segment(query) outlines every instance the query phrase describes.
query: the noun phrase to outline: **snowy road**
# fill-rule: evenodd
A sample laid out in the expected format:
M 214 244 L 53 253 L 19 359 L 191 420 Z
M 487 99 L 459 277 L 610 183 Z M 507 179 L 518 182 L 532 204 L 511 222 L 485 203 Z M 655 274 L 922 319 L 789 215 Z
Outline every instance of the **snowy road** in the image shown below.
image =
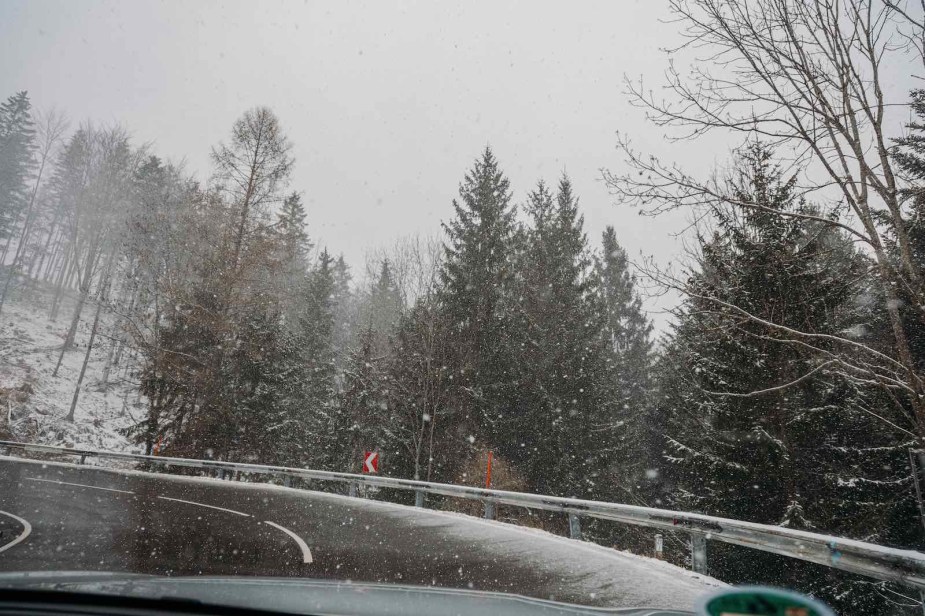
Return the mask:
M 64 464 L 46 464 L 0 457 L 0 571 L 94 570 L 177 575 L 250 575 L 322 578 L 496 590 L 596 605 L 690 609 L 695 597 L 714 587 L 716 582 L 666 564 L 532 530 L 457 515 L 280 487 L 107 470 Z

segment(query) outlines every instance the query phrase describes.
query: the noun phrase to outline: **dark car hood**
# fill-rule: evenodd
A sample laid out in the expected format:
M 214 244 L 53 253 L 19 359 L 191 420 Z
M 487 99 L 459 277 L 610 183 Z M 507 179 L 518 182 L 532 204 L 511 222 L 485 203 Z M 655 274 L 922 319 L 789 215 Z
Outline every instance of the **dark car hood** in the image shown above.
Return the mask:
M 395 616 L 424 613 L 430 616 L 461 616 L 491 614 L 518 616 L 534 615 L 553 616 L 618 614 L 628 616 L 689 616 L 690 612 L 667 610 L 623 608 L 613 609 L 586 607 L 496 592 L 383 584 L 288 578 L 222 577 L 167 577 L 114 573 L 66 572 L 0 574 L 0 588 L 49 590 L 142 597 L 192 600 L 207 604 L 267 610 L 299 615 L 320 614 L 346 616 Z

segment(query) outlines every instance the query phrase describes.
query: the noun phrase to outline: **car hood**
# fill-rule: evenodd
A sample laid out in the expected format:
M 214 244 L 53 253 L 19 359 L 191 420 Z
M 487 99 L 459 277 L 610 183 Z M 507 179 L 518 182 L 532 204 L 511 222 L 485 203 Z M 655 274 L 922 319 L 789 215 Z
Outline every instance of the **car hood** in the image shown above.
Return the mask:
M 294 578 L 226 577 L 170 577 L 117 573 L 65 572 L 0 574 L 0 588 L 46 590 L 140 597 L 191 600 L 213 605 L 267 610 L 290 614 L 309 615 L 323 614 L 343 616 L 394 616 L 425 613 L 429 616 L 464 616 L 481 614 L 564 616 L 568 615 L 689 616 L 690 612 L 644 608 L 596 608 L 562 603 L 510 594 L 471 590 Z

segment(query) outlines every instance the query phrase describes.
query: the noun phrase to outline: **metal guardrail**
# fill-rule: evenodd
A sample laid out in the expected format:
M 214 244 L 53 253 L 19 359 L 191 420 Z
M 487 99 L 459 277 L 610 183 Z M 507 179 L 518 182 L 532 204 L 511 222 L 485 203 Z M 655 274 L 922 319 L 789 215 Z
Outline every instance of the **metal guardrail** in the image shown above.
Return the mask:
M 379 476 L 362 475 L 277 466 L 154 456 L 68 448 L 0 441 L 0 448 L 37 453 L 77 456 L 83 464 L 88 457 L 139 462 L 166 467 L 183 467 L 215 470 L 219 475 L 248 473 L 281 477 L 288 486 L 293 478 L 347 483 L 350 496 L 357 496 L 359 485 L 414 491 L 417 506 L 424 506 L 424 495 L 429 494 L 482 501 L 485 505 L 486 517 L 493 517 L 497 505 L 508 505 L 532 509 L 568 513 L 572 538 L 580 538 L 580 517 L 589 517 L 656 529 L 682 531 L 691 535 L 692 563 L 694 571 L 707 574 L 707 539 L 756 549 L 886 581 L 898 582 L 925 592 L 925 552 L 891 548 L 869 543 L 780 527 L 697 514 L 614 503 L 522 493 Z

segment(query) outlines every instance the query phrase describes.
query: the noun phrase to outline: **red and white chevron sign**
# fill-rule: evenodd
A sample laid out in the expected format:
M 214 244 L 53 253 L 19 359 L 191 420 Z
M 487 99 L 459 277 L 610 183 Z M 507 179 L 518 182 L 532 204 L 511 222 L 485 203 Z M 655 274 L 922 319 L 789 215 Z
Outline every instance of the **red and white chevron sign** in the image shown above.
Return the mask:
M 378 452 L 370 452 L 368 451 L 364 453 L 363 472 L 364 474 L 369 473 L 378 473 L 379 465 L 379 456 Z

